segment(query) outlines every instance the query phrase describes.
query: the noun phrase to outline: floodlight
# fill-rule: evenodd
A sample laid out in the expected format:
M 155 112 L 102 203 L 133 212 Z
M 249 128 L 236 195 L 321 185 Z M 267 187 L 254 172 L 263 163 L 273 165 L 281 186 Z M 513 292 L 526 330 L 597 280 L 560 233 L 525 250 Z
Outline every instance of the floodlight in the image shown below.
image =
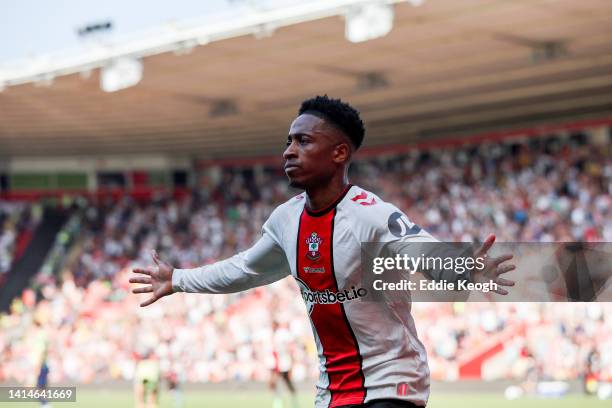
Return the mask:
M 383 3 L 369 3 L 350 9 L 346 16 L 345 36 L 348 41 L 356 43 L 382 37 L 389 33 L 393 26 L 394 11 L 392 5 Z
M 100 83 L 101 89 L 107 92 L 114 92 L 136 85 L 142 79 L 143 67 L 142 63 L 138 58 L 132 57 L 122 57 L 113 60 L 107 65 L 101 68 Z

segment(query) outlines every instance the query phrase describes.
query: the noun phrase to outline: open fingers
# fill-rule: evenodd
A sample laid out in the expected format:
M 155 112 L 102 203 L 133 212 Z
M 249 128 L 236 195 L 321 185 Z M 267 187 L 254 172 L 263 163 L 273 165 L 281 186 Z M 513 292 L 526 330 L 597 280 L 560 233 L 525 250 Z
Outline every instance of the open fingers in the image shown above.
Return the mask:
M 158 265 L 161 263 L 161 259 L 160 261 L 159 256 L 156 250 L 152 250 L 151 253 L 153 259 L 156 265 Z
M 500 265 L 500 264 L 513 258 L 513 254 L 505 254 L 498 257 L 492 258 L 491 257 L 491 262 L 496 266 Z
M 476 257 L 478 257 L 482 256 L 487 253 L 487 252 L 491 247 L 495 241 L 496 238 L 494 234 L 489 234 L 489 235 L 485 240 L 482 245 L 475 253 Z
M 154 296 L 144 302 L 140 304 L 140 307 L 145 307 L 153 303 L 158 300 L 158 298 Z
M 515 284 L 515 282 L 507 279 L 502 278 L 498 278 L 495 282 L 499 285 L 506 286 L 514 286 Z
M 508 264 L 506 265 L 501 265 L 497 267 L 496 274 L 498 276 L 502 274 L 506 273 L 515 269 L 516 269 L 516 266 L 512 264 Z
M 134 268 L 133 271 L 135 273 L 149 275 L 153 274 L 152 273 L 152 271 L 148 268 Z
M 493 292 L 498 294 L 506 296 L 509 292 L 508 291 L 502 288 L 498 288 L 494 290 L 493 291 Z
M 153 292 L 153 287 L 151 286 L 144 286 L 146 287 L 141 287 L 133 289 L 132 292 L 132 293 L 136 294 L 141 293 L 148 293 Z
M 152 283 L 152 281 L 150 277 L 133 277 L 129 279 L 130 284 L 131 283 L 150 284 Z

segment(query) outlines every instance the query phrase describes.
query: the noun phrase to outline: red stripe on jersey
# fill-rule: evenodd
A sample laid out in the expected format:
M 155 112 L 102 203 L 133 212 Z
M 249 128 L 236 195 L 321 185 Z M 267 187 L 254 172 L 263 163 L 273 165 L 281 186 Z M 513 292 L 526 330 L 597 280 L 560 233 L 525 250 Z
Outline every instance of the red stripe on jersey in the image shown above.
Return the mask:
M 329 379 L 329 388 L 331 395 L 330 408 L 352 404 L 362 404 L 365 398 L 364 377 L 362 370 L 362 360 L 356 339 L 349 324 L 342 302 L 321 304 L 315 303 L 311 312 L 310 316 L 320 341 L 326 361 L 326 368 Z M 301 215 L 297 246 L 297 270 L 298 278 L 312 291 L 324 292 L 328 290 L 337 295 L 338 287 L 334 272 L 333 261 L 333 227 L 336 208 L 322 215 L 313 216 L 304 211 Z M 307 272 L 314 270 L 318 273 Z M 323 267 L 325 272 L 320 272 Z

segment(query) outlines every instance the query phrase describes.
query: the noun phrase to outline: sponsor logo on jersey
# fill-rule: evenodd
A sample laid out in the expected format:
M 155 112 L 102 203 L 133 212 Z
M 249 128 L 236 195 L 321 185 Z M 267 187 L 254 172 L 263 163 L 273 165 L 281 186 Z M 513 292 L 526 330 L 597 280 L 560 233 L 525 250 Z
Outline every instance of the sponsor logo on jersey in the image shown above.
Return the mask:
M 319 252 L 319 247 L 323 240 L 316 232 L 312 232 L 312 234 L 305 240 L 308 247 L 308 251 L 306 254 L 306 256 L 309 260 L 314 261 L 318 260 L 321 256 Z
M 361 191 L 360 194 L 357 195 L 351 198 L 351 200 L 363 206 L 368 206 L 376 204 L 377 202 L 374 197 L 369 198 L 367 193 L 365 191 Z
M 323 267 L 311 267 L 305 266 L 307 267 L 303 267 L 304 272 L 307 273 L 325 273 L 325 268 Z
M 335 292 L 328 289 L 321 291 L 314 291 L 309 288 L 304 281 L 298 278 L 295 278 L 300 288 L 301 294 L 310 315 L 316 304 L 332 304 L 349 302 L 367 296 L 367 290 L 364 288 L 357 288 L 353 286 L 349 289 L 342 290 Z
M 388 226 L 389 230 L 394 236 L 399 237 L 403 237 L 409 235 L 413 235 L 417 234 L 422 230 L 419 226 L 411 222 L 405 215 L 401 213 L 396 211 L 389 216 L 388 221 Z

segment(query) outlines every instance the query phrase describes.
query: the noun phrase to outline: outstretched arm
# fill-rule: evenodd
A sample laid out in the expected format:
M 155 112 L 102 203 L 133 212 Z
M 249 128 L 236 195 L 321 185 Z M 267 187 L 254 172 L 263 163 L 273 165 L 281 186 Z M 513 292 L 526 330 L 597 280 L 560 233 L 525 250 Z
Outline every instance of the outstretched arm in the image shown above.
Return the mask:
M 254 246 L 223 261 L 193 269 L 176 269 L 173 274 L 172 283 L 174 291 L 197 293 L 232 293 L 242 291 L 274 282 L 289 275 L 290 271 L 286 257 L 282 249 L 265 233 Z
M 132 293 L 152 293 L 152 297 L 142 303 L 141 307 L 148 306 L 162 297 L 167 296 L 175 292 L 208 293 L 232 293 L 271 283 L 290 275 L 290 269 L 284 252 L 265 232 L 262 237 L 249 249 L 225 260 L 193 269 L 175 269 L 158 258 L 157 254 L 153 252 L 153 259 L 156 265 L 150 268 L 136 268 L 132 272 L 145 276 L 132 277 L 129 283 L 139 283 L 149 285 L 134 289 Z
M 393 206 L 385 203 L 381 207 L 378 212 L 371 215 L 371 225 L 376 226 L 373 231 L 365 231 L 364 235 L 373 245 L 372 251 L 377 257 L 377 249 L 374 242 L 376 241 L 381 243 L 380 253 L 390 257 L 397 255 L 405 255 L 415 258 L 425 257 L 442 259 L 451 258 L 480 257 L 484 258 L 484 268 L 477 270 L 473 268 L 465 268 L 463 273 L 444 267 L 439 263 L 434 262 L 428 267 L 421 265 L 418 271 L 424 274 L 426 278 L 436 281 L 456 282 L 460 280 L 476 282 L 496 282 L 499 287 L 493 291 L 504 296 L 508 294 L 506 287 L 514 286 L 514 281 L 500 276 L 516 268 L 511 262 L 512 255 L 503 255 L 496 257 L 489 257 L 487 253 L 495 241 L 495 235 L 490 234 L 482 245 L 474 252 L 470 247 L 441 242 L 409 220 L 407 216 Z
M 445 259 L 452 257 L 462 258 L 467 256 L 474 259 L 483 258 L 483 269 L 471 268 L 460 274 L 453 270 L 438 266 L 433 268 L 420 270 L 427 278 L 436 281 L 456 282 L 462 280 L 485 283 L 494 282 L 499 286 L 493 292 L 507 296 L 508 290 L 504 288 L 514 286 L 515 282 L 500 276 L 515 269 L 515 265 L 509 261 L 514 257 L 510 253 L 495 257 L 491 257 L 487 253 L 495 241 L 495 235 L 491 233 L 477 250 L 473 251 L 466 246 L 455 247 L 452 244 L 427 240 L 429 234 L 415 237 L 406 237 L 404 241 L 397 241 L 391 244 L 396 253 L 407 254 L 414 257 L 424 256 Z

